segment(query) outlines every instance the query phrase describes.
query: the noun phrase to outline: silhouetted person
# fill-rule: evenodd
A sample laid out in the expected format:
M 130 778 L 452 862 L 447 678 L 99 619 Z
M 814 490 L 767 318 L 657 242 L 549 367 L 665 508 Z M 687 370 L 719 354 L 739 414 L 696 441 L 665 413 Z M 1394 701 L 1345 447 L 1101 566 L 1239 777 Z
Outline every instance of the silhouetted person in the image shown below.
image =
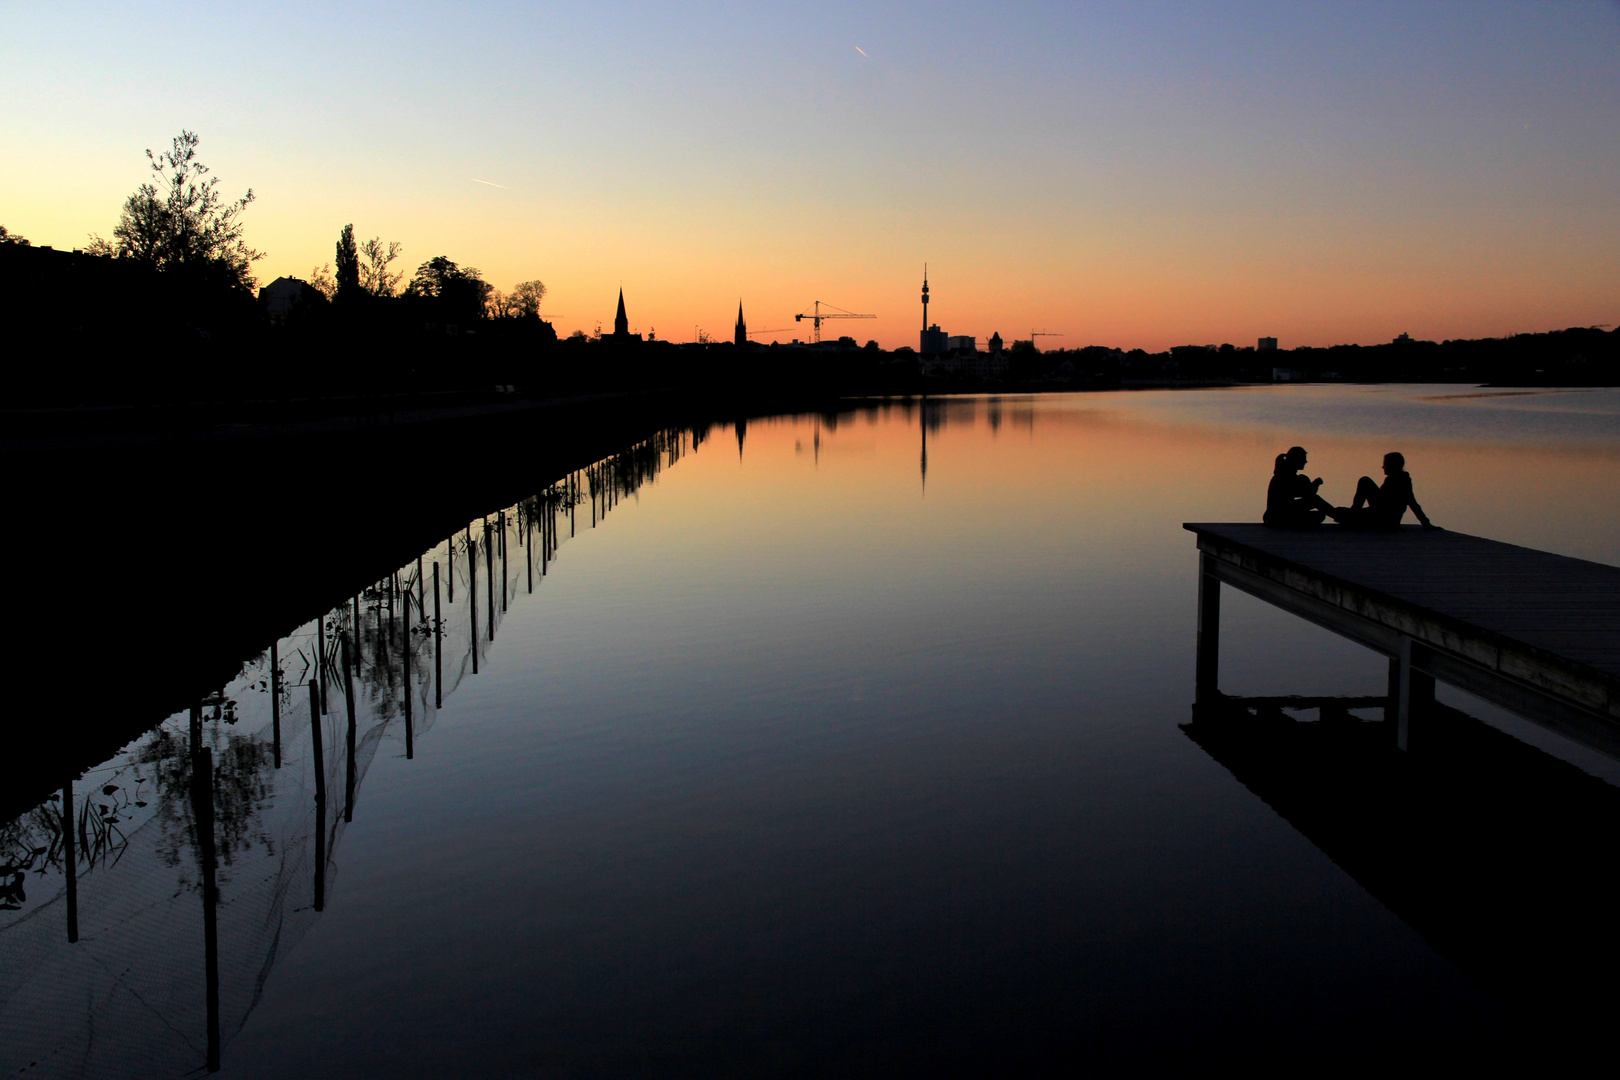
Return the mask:
M 1332 515 L 1341 523 L 1355 528 L 1378 529 L 1397 529 L 1409 506 L 1424 529 L 1438 529 L 1428 518 L 1415 498 L 1411 476 L 1405 469 L 1404 456 L 1396 451 L 1385 455 L 1382 466 L 1387 480 L 1380 486 L 1367 476 L 1360 477 L 1351 508 L 1332 511 Z
M 1303 447 L 1295 446 L 1276 458 L 1273 476 L 1268 487 L 1266 510 L 1262 519 L 1266 525 L 1281 528 L 1301 528 L 1319 525 L 1326 516 L 1335 512 L 1333 507 L 1319 495 L 1318 490 L 1323 482 L 1320 478 L 1313 480 L 1301 474 L 1301 470 L 1307 462 L 1307 454 Z

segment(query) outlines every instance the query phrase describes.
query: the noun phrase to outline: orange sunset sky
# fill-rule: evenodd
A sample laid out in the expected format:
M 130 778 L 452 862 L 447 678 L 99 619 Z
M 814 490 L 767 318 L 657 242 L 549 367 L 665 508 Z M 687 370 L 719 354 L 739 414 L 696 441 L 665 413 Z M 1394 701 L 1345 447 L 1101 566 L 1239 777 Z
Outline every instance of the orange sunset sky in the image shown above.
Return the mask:
M 145 4 L 4 5 L 8 60 L 0 68 L 0 223 L 38 243 L 71 248 L 113 228 L 121 200 L 144 178 L 145 156 L 186 127 L 202 135 L 202 156 L 231 193 L 256 192 L 246 218 L 260 283 L 330 261 L 340 227 L 403 242 L 407 269 L 438 253 L 479 269 L 498 288 L 539 277 L 550 287 L 544 311 L 563 334 L 609 322 L 622 283 L 633 328 L 679 342 L 700 329 L 729 338 L 739 296 L 756 332 L 785 328 L 816 299 L 880 317 L 846 326 L 889 347 L 917 344 L 922 264 L 929 264 L 936 320 L 950 333 L 1026 338 L 1032 328 L 1062 333 L 1041 347 L 1105 344 L 1127 348 L 1280 339 L 1283 346 L 1482 336 L 1620 321 L 1620 4 L 1576 0 L 1555 3 L 857 4 Z M 806 324 L 759 338 L 808 337 Z

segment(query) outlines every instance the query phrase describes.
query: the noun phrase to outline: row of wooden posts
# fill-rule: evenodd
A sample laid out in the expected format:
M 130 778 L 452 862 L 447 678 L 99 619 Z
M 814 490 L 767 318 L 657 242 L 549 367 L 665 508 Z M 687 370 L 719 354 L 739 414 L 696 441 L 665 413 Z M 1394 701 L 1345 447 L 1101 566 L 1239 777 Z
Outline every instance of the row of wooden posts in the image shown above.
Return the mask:
M 572 473 L 520 507 L 519 543 L 527 557 L 527 592 L 534 593 L 535 529 L 539 527 L 540 575 L 545 576 L 561 542 L 558 508 L 566 507 L 568 537 L 575 536 L 577 507 L 589 497 L 592 529 L 619 504 L 627 480 L 614 464 L 619 455 Z M 202 744 L 202 703 L 190 708 L 191 791 L 203 888 L 208 1071 L 220 1068 L 220 1045 L 217 864 L 214 822 L 214 775 L 212 750 Z M 325 750 L 320 718 L 328 713 L 328 691 L 327 628 L 325 615 L 316 621 L 314 666 L 307 680 L 315 783 L 315 838 L 314 911 L 324 911 L 328 843 Z M 399 600 L 402 628 L 403 700 L 406 758 L 414 758 L 411 609 L 425 616 L 426 584 L 423 556 L 417 556 L 415 581 L 401 582 L 397 571 L 375 588 L 381 625 L 386 602 L 387 631 L 379 631 L 375 649 L 377 663 L 386 663 L 395 601 Z M 352 637 L 333 627 L 346 710 L 344 822 L 352 822 L 357 783 L 356 766 L 357 722 L 353 671 L 362 659 L 361 593 L 354 595 Z M 494 559 L 501 559 L 503 586 L 499 604 L 503 614 L 508 605 L 507 510 L 500 510 L 495 521 L 483 518 L 487 624 L 485 641 L 493 641 L 495 632 Z M 74 782 L 70 777 L 62 792 L 67 938 L 71 944 L 79 941 L 76 849 L 74 839 Z M 443 706 L 443 639 L 439 561 L 431 561 L 435 709 Z M 283 688 L 278 641 L 271 644 L 269 689 L 272 711 L 272 755 L 274 769 L 282 768 L 280 696 Z M 477 568 L 479 540 L 468 525 L 464 537 L 469 583 L 472 673 L 478 674 Z M 687 449 L 686 432 L 665 432 L 625 455 L 644 447 L 655 449 L 662 464 L 673 464 Z M 456 537 L 447 540 L 446 600 L 454 604 Z

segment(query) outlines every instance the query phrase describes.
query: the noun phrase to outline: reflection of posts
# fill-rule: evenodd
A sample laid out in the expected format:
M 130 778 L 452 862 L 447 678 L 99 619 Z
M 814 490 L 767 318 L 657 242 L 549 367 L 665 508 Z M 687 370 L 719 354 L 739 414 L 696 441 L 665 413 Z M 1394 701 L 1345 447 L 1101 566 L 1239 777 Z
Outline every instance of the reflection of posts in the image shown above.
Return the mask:
M 406 749 L 406 756 L 408 760 L 414 757 L 412 702 L 413 691 L 412 678 L 412 660 L 414 651 L 411 646 L 410 635 L 410 602 L 408 597 L 401 605 L 403 638 L 402 659 L 402 672 Z
M 78 926 L 75 835 L 73 782 L 70 778 L 62 789 L 62 803 L 63 851 L 67 930 L 68 943 L 76 943 L 79 937 Z
M 1220 582 L 1214 575 L 1213 556 L 1206 552 L 1201 552 L 1199 561 L 1198 611 L 1195 674 L 1195 701 L 1200 704 L 1208 704 L 1218 699 L 1219 637 L 1220 613 Z
M 1435 681 L 1432 675 L 1417 670 L 1415 663 L 1421 659 L 1422 646 L 1416 644 L 1410 636 L 1401 635 L 1399 654 L 1390 660 L 1390 694 L 1396 721 L 1397 743 L 1401 750 L 1409 749 L 1410 724 L 1414 715 L 1421 716 L 1435 700 Z
M 214 799 L 211 749 L 199 748 L 193 756 L 192 795 L 198 842 L 198 853 L 203 884 L 206 1001 L 207 1015 L 207 1067 L 210 1072 L 218 1071 L 220 1064 L 219 974 L 217 911 L 218 901 L 214 831 Z
M 353 669 L 346 638 L 342 646 L 342 660 L 345 688 L 347 723 L 346 746 L 346 768 L 344 822 L 352 822 L 356 782 L 356 765 L 355 756 L 357 727 L 355 697 L 353 687 Z
M 491 543 L 491 527 L 486 517 L 484 523 L 485 535 L 487 609 L 488 628 L 487 640 L 493 641 L 495 629 L 495 603 L 493 591 L 494 568 L 493 564 L 494 552 Z
M 320 722 L 321 710 L 317 687 L 313 682 L 309 684 L 311 719 L 311 738 L 313 753 L 316 810 L 315 851 L 314 908 L 317 912 L 324 910 L 325 872 L 326 863 L 325 848 L 326 773 L 324 761 L 324 741 Z

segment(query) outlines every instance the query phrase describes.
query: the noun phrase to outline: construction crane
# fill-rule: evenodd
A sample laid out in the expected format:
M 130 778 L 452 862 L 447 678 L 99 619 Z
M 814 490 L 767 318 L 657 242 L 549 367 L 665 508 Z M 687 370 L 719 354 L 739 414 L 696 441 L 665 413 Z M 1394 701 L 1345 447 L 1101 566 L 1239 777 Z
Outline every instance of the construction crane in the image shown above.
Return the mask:
M 832 319 L 875 319 L 876 315 L 852 313 L 817 300 L 814 304 L 812 311 L 794 315 L 796 323 L 810 317 L 813 321 L 813 330 L 812 343 L 820 343 L 821 321 Z M 823 311 L 824 307 L 830 310 Z
M 1034 339 L 1040 336 L 1054 336 L 1059 337 L 1067 335 L 1062 333 L 1054 332 L 1036 331 L 1032 330 L 1030 334 L 1030 342 L 1033 348 L 1038 344 Z

